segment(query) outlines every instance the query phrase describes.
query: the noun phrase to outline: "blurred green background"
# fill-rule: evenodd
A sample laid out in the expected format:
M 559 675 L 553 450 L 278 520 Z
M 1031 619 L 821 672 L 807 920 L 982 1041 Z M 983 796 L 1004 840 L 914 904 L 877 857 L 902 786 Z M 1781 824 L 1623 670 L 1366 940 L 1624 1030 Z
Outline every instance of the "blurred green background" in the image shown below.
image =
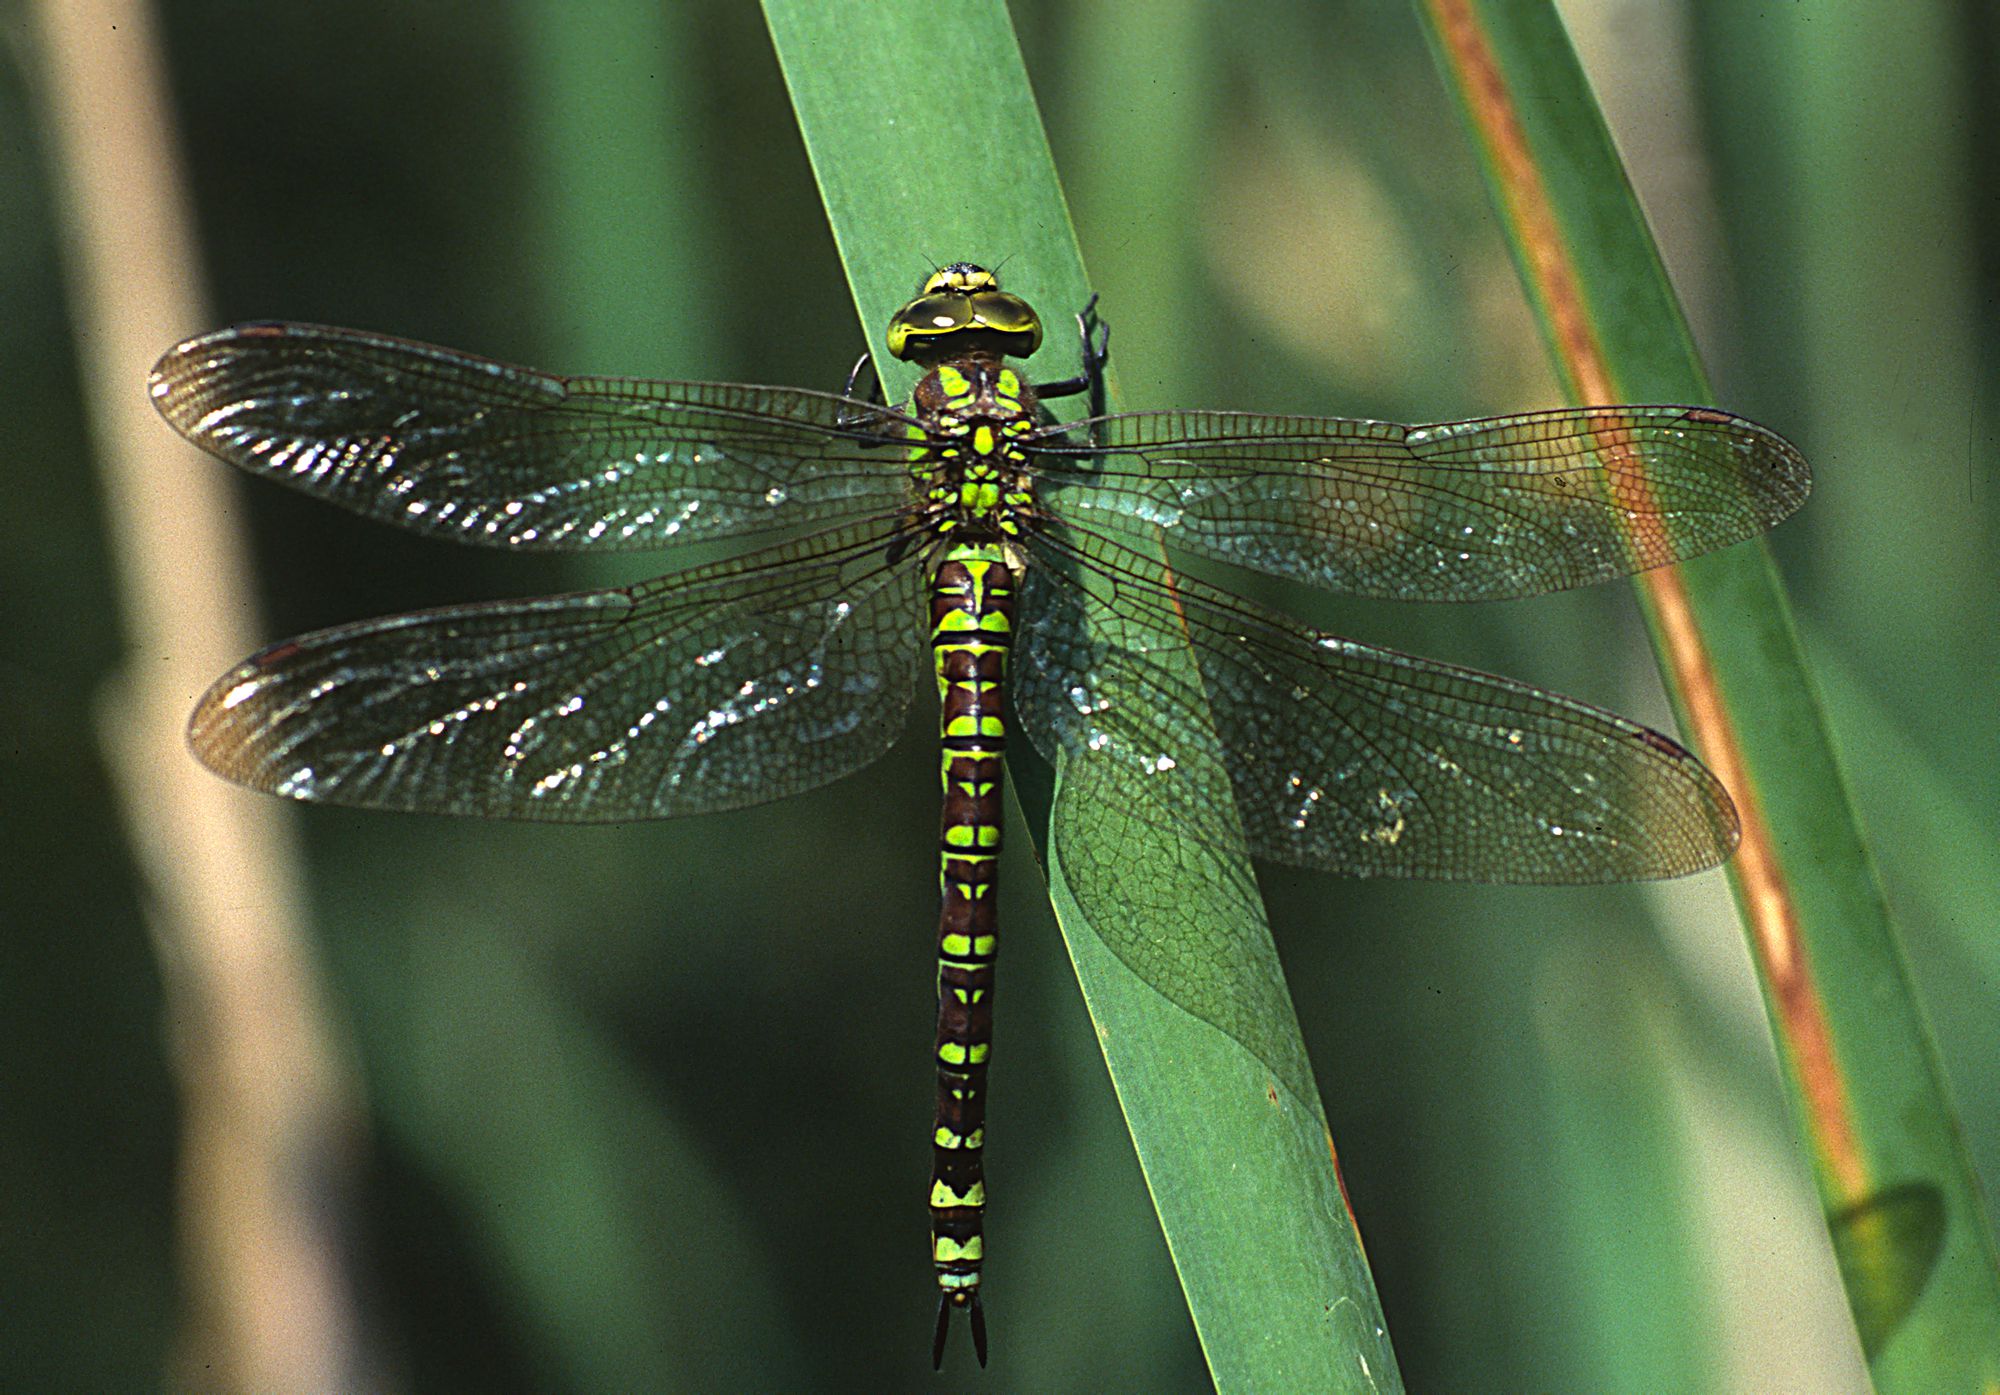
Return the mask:
M 351 1184 L 331 1188 L 370 1370 L 404 1389 L 882 1389 L 930 1380 L 926 1216 L 936 817 L 932 717 L 920 702 L 906 742 L 865 774 L 771 807 L 677 824 L 562 830 L 305 809 L 313 945 L 370 1117 Z M 1721 403 L 1790 435 L 1816 466 L 1814 501 L 1774 537 L 1989 1195 L 2000 1180 L 2000 797 L 1996 364 L 2000 364 L 2000 22 L 1982 0 L 1888 6 L 1579 0 L 1563 5 L 1692 318 Z M 1267 868 L 1266 894 L 1405 1378 L 1412 1389 L 1822 1391 L 1866 1388 L 1723 879 L 1613 891 L 1364 885 Z M 745 4 L 171 1 L 160 26 L 214 306 L 211 322 L 276 316 L 374 328 L 558 369 L 837 387 L 863 343 L 756 7 Z M 1555 389 L 1463 136 L 1408 10 L 1379 4 L 1020 3 L 1012 7 L 1114 343 L 1125 406 L 1220 406 L 1428 421 L 1552 404 Z M 174 1021 L 97 726 L 105 683 L 146 646 L 122 629 L 76 348 L 96 335 L 64 295 L 58 154 L 47 129 L 34 28 L 9 5 L 0 142 L 0 461 L 13 503 L 0 510 L 0 1099 L 0 1389 L 126 1390 L 188 1381 L 175 1215 Z M 1201 1389 L 1206 1372 L 1030 858 L 1009 878 L 992 1118 L 988 1389 Z M 237 517 L 255 541 L 265 637 L 395 610 L 642 575 L 419 543 L 270 488 L 243 488 Z M 1628 588 L 1467 609 L 1341 602 L 1273 587 L 1266 597 L 1341 633 L 1520 676 L 1660 725 L 1670 721 Z M 940 130 L 939 198 L 1004 199 Z M 910 247 L 912 283 L 933 259 L 1004 260 L 1008 247 Z

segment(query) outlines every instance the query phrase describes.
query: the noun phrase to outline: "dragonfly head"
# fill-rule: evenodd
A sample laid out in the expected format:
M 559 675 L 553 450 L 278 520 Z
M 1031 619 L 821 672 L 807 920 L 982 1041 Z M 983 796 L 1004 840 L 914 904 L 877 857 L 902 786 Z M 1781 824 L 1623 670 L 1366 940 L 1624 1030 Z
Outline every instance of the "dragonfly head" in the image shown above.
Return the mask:
M 917 296 L 894 314 L 887 329 L 887 344 L 894 357 L 929 367 L 947 359 L 972 354 L 1025 357 L 1033 353 L 1042 340 L 1039 317 L 1024 299 L 1001 290 L 995 272 L 970 263 L 954 263 L 933 273 L 921 284 Z

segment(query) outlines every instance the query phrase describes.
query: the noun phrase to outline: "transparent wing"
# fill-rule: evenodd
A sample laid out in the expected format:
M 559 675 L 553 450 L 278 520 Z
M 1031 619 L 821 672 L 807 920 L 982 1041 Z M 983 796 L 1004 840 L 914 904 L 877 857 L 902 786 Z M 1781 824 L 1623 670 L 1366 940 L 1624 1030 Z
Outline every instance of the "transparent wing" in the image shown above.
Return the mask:
M 1041 498 L 1059 514 L 1099 528 L 1164 529 L 1167 543 L 1205 557 L 1350 593 L 1404 600 L 1479 600 L 1526 596 L 1599 582 L 1700 554 L 1759 535 L 1800 507 L 1810 488 L 1810 472 L 1795 447 L 1760 425 L 1714 409 L 1676 405 L 1575 408 L 1421 426 L 1355 420 L 1215 412 L 1153 412 L 1103 417 L 1036 441 Z
M 234 782 L 303 800 L 388 809 L 566 821 L 615 821 L 701 813 L 764 802 L 823 784 L 872 761 L 899 736 L 923 652 L 918 566 L 889 563 L 893 527 L 876 522 L 835 530 L 728 562 L 675 573 L 633 587 L 441 609 L 325 630 L 273 646 L 224 676 L 200 701 L 191 719 L 190 742 L 202 761 Z
M 1171 1002 L 1244 1044 L 1301 1099 L 1312 1098 L 1310 1068 L 1298 1057 L 1288 989 L 1261 923 L 1261 894 L 1232 827 L 1230 781 L 1212 732 L 1204 739 L 1181 739 L 1172 765 L 1164 770 L 1116 747 L 1070 749 L 1062 790 L 1053 810 L 1051 836 L 1067 885 L 1092 927 L 1122 962 Z M 1029 733 L 1045 739 L 1052 734 L 1046 722 L 1027 720 Z M 1131 853 L 1134 837 L 1147 839 L 1143 858 Z
M 1708 770 L 1672 740 L 1613 714 L 1518 682 L 1320 634 L 1183 575 L 1162 590 L 1157 563 L 1101 537 L 1053 530 L 1037 536 L 1022 599 L 1032 638 L 1018 656 L 1017 698 L 1029 734 L 1045 748 L 1118 763 L 1136 776 L 1170 774 L 1207 743 L 1202 714 L 1212 715 L 1221 768 L 1253 854 L 1345 875 L 1520 883 L 1594 883 L 1678 876 L 1718 864 L 1738 836 L 1733 807 Z M 1134 781 L 1165 827 L 1191 828 L 1226 846 L 1240 846 L 1206 796 L 1181 780 Z
M 630 550 L 802 524 L 818 526 L 887 512 L 905 498 L 909 479 L 897 452 L 876 446 L 903 431 L 902 415 L 829 394 L 742 385 L 557 376 L 382 335 L 309 325 L 266 323 L 239 326 L 185 342 L 162 356 L 149 381 L 153 401 L 168 421 L 193 443 L 251 472 L 410 531 L 486 545 L 535 549 Z
M 1229 907 L 1255 902 L 1242 852 L 1349 875 L 1499 882 L 1606 882 L 1680 875 L 1720 863 L 1737 841 L 1735 810 L 1714 777 L 1672 740 L 1606 712 L 1509 680 L 1314 633 L 1184 576 L 1162 590 L 1158 564 L 1102 538 L 1051 533 L 1036 536 L 1021 596 L 1024 639 L 1015 656 L 1014 698 L 1024 732 L 1049 759 L 1067 756 L 1067 774 L 1052 833 L 1071 891 L 1114 954 L 1170 1001 L 1241 1042 L 1295 1092 L 1310 1089 L 1285 1029 L 1291 1005 L 1277 964 Z M 1132 838 L 1148 839 L 1146 860 L 1125 855 Z

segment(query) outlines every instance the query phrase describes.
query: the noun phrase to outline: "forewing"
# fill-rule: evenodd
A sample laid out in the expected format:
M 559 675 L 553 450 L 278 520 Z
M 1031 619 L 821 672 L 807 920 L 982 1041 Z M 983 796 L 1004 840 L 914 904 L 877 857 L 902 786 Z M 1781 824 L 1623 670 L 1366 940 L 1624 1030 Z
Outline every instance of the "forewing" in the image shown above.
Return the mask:
M 447 608 L 330 629 L 275 645 L 227 674 L 201 699 L 191 720 L 190 741 L 204 764 L 240 784 L 301 800 L 400 810 L 565 821 L 617 821 L 701 813 L 764 802 L 823 784 L 872 761 L 900 735 L 923 647 L 917 567 L 889 562 L 890 527 L 875 524 L 835 530 L 729 562 L 690 570 L 627 588 Z
M 804 524 L 817 526 L 889 512 L 906 496 L 908 475 L 896 451 L 878 444 L 903 430 L 901 415 L 832 395 L 744 385 L 557 376 L 382 335 L 309 325 L 264 323 L 239 326 L 188 341 L 168 352 L 154 369 L 149 386 L 157 409 L 191 442 L 247 470 L 360 513 L 416 532 L 484 545 L 533 549 L 630 550 Z
M 1213 412 L 1155 412 L 1104 417 L 1037 442 L 1043 501 L 1077 522 L 1144 533 L 1162 528 L 1168 544 L 1203 556 L 1345 592 L 1393 599 L 1466 601 L 1518 597 L 1591 584 L 1705 553 L 1760 534 L 1797 509 L 1810 491 L 1810 471 L 1794 446 L 1764 427 L 1715 409 L 1674 406 L 1615 406 L 1566 409 L 1422 426 L 1356 420 Z

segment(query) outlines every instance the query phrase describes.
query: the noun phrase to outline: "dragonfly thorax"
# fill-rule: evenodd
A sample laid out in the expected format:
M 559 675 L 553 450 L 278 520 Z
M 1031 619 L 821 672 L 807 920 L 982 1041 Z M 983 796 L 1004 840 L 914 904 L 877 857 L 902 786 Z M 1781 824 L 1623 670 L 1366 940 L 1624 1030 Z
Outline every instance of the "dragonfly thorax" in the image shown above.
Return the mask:
M 1039 426 L 1034 390 L 997 356 L 975 354 L 935 366 L 918 384 L 911 401 L 911 469 L 921 491 L 922 506 L 935 533 L 987 538 L 1015 535 L 1034 503 L 1024 442 Z

